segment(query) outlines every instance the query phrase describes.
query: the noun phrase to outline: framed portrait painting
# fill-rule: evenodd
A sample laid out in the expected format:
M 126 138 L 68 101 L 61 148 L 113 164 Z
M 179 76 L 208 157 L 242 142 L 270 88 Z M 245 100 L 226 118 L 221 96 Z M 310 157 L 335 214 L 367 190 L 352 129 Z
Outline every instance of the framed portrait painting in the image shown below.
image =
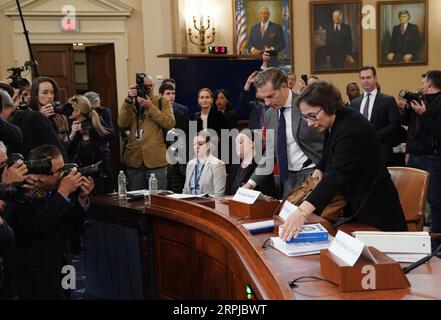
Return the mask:
M 362 43 L 361 20 L 361 1 L 341 0 L 343 1 L 314 1 L 310 2 L 311 29 L 311 67 L 312 73 L 323 73 L 354 72 L 358 71 L 362 65 Z
M 291 17 L 292 7 L 292 0 L 233 0 L 234 24 L 234 54 L 244 55 L 262 56 L 265 51 L 269 51 L 270 57 L 269 66 L 275 66 L 287 71 L 291 71 L 293 62 L 292 21 Z
M 428 5 L 426 0 L 410 0 L 408 1 L 382 1 L 378 2 L 377 6 L 378 18 L 377 16 L 378 48 L 378 63 L 380 67 L 411 65 L 428 65 Z

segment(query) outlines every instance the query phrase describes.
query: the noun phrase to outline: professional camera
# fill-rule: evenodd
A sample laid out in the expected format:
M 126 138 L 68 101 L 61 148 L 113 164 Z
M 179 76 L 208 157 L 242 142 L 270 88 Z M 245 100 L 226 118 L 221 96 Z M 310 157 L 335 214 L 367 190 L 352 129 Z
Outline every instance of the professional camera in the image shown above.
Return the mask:
M 31 111 L 31 109 L 27 103 L 25 102 L 20 102 L 18 106 L 18 109 L 21 111 Z
M 98 177 L 107 178 L 107 176 L 103 173 L 101 168 L 102 162 L 103 161 L 100 161 L 95 164 L 88 166 L 80 168 L 78 168 L 78 165 L 74 163 L 66 164 L 63 168 L 65 171 L 64 176 L 68 176 L 73 169 L 73 168 L 77 168 L 77 170 L 82 176 L 91 177 Z
M 53 101 L 52 104 L 52 106 L 54 110 L 55 114 L 63 114 L 63 105 L 58 101 Z
M 414 101 L 418 101 L 416 102 L 421 103 L 423 100 L 425 103 L 425 97 L 423 93 L 421 92 L 412 92 L 408 90 L 404 90 L 404 89 L 400 91 L 399 96 L 409 102 Z
M 7 166 L 9 167 L 11 166 L 19 160 L 22 160 L 26 166 L 29 174 L 35 174 L 52 175 L 52 165 L 51 158 L 24 161 L 24 157 L 21 154 L 17 153 L 12 153 L 8 158 L 6 162 Z
M 136 76 L 136 82 L 137 96 L 140 97 L 145 97 L 150 96 L 151 92 L 151 88 L 145 85 L 144 80 L 147 76 L 145 73 L 137 73 Z
M 90 119 L 86 119 L 81 122 L 81 127 L 83 131 L 91 131 L 93 129 L 93 125 Z
M 18 89 L 19 89 L 28 85 L 29 83 L 26 79 L 22 78 L 22 72 L 27 71 L 29 71 L 31 66 L 32 66 L 32 62 L 31 61 L 27 61 L 24 65 L 25 66 L 12 68 L 7 69 L 7 71 L 11 72 L 11 75 L 7 78 L 12 80 L 11 84 L 10 84 L 13 88 Z

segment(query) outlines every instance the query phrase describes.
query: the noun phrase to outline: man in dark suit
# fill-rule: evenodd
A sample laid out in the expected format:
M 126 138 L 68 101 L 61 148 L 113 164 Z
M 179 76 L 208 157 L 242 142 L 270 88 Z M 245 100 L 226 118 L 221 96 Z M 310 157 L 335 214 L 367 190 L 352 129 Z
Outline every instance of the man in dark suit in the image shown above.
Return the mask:
M 394 97 L 379 92 L 377 88 L 377 73 L 375 68 L 371 66 L 366 66 L 361 69 L 360 74 L 361 83 L 364 90 L 364 94 L 350 102 L 350 108 L 363 114 L 373 125 L 377 130 L 379 137 L 384 160 L 387 167 L 389 165 L 392 158 L 394 143 L 398 134 L 401 123 L 399 108 Z
M 394 61 L 399 62 L 404 62 L 408 63 L 418 59 L 418 55 L 421 47 L 421 43 L 419 30 L 418 26 L 409 22 L 411 18 L 410 14 L 407 10 L 403 10 L 399 12 L 399 18 L 401 24 L 394 26 L 390 43 L 390 47 L 389 52 L 386 59 L 390 62 Z
M 273 175 L 274 163 L 276 159 L 279 171 L 280 181 L 283 191 L 283 196 L 287 195 L 296 187 L 302 184 L 312 173 L 316 164 L 318 163 L 322 155 L 324 136 L 313 129 L 308 127 L 306 122 L 301 120 L 301 116 L 299 108 L 295 104 L 296 96 L 288 87 L 286 74 L 275 68 L 269 68 L 258 74 L 254 82 L 257 90 L 257 94 L 264 100 L 266 105 L 270 107 L 265 114 L 264 121 L 267 134 L 266 141 L 266 150 L 264 156 L 265 161 L 262 161 L 255 173 L 244 187 L 246 188 L 253 189 L 262 182 L 266 175 Z
M 252 27 L 249 40 L 249 45 L 251 53 L 256 56 L 261 56 L 264 52 L 269 50 L 279 52 L 285 48 L 285 42 L 283 29 L 281 25 L 274 23 L 269 20 L 270 16 L 270 9 L 267 7 L 262 7 L 259 11 L 260 22 Z M 278 59 L 272 59 L 274 61 Z
M 70 296 L 62 284 L 62 270 L 63 266 L 71 265 L 70 249 L 71 237 L 83 227 L 90 204 L 89 195 L 95 186 L 92 178 L 83 176 L 74 169 L 67 176 L 63 177 L 64 171 L 64 162 L 61 154 L 57 147 L 48 145 L 43 145 L 30 152 L 29 160 L 51 159 L 51 174 L 29 175 L 28 178 L 38 182 L 37 186 L 32 193 L 35 199 L 31 202 L 16 203 L 8 220 L 15 232 L 17 245 L 14 255 L 17 266 L 17 290 L 19 299 L 32 300 L 37 299 L 52 300 L 65 299 Z
M 331 65 L 331 69 L 342 69 L 345 67 L 345 63 L 352 64 L 355 62 L 352 53 L 352 35 L 351 31 L 350 26 L 342 22 L 343 12 L 339 10 L 334 10 L 332 15 L 333 23 L 327 28 L 326 37 L 326 45 L 325 49 L 326 53 L 326 62 Z

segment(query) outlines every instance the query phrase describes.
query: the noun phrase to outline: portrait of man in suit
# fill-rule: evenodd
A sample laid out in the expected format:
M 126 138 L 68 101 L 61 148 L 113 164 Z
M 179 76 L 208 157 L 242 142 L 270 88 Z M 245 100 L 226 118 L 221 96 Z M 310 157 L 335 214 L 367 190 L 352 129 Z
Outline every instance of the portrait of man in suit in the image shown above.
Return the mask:
M 380 66 L 388 66 L 408 64 L 427 64 L 427 7 L 426 0 L 411 0 L 395 4 L 388 2 L 378 2 L 378 8 L 380 15 L 378 22 L 378 27 L 379 47 L 378 45 Z
M 285 48 L 285 41 L 282 26 L 270 21 L 271 13 L 269 7 L 264 6 L 259 9 L 259 16 L 260 22 L 254 25 L 251 30 L 249 42 L 250 51 L 252 55 L 261 56 L 265 51 L 269 50 L 278 52 Z
M 286 71 L 292 71 L 293 52 L 292 13 L 292 6 L 293 0 L 272 0 L 268 1 L 256 0 L 233 0 L 234 7 L 235 39 L 235 53 L 242 55 L 251 55 L 257 57 L 262 57 L 264 53 L 268 54 L 270 58 L 267 64 L 270 67 L 279 67 Z
M 322 2 L 310 2 L 312 17 L 311 43 L 312 59 L 312 73 L 332 73 L 338 71 L 357 71 L 361 66 L 361 23 L 360 14 L 361 6 L 359 1 L 349 1 L 332 3 Z
M 418 56 L 421 47 L 420 32 L 418 26 L 414 24 L 410 23 L 411 15 L 408 10 L 403 10 L 399 12 L 399 19 L 400 23 L 401 24 L 394 26 L 390 43 L 389 53 L 387 55 L 387 61 L 402 61 L 407 63 L 415 60 Z
M 331 69 L 340 69 L 345 67 L 345 63 L 354 64 L 355 60 L 352 56 L 352 33 L 349 25 L 348 25 L 342 21 L 343 16 L 343 12 L 340 10 L 333 10 L 332 17 L 333 23 L 329 25 L 326 31 L 326 62 L 331 65 Z

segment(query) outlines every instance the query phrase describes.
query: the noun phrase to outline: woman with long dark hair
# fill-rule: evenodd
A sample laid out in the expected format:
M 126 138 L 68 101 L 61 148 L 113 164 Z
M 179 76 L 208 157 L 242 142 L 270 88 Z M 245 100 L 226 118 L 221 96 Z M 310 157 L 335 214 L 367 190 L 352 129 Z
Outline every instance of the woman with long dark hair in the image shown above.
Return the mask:
M 68 123 L 67 118 L 63 115 L 61 113 L 60 91 L 57 83 L 54 79 L 47 77 L 36 77 L 32 83 L 30 97 L 30 107 L 32 110 L 41 112 L 45 117 L 51 121 L 52 126 L 64 148 L 66 148 L 68 142 L 67 138 L 68 128 Z
M 223 113 L 228 122 L 231 129 L 236 128 L 238 123 L 238 117 L 234 107 L 231 102 L 231 98 L 229 94 L 226 90 L 222 89 L 215 91 L 214 100 L 214 102 L 219 112 Z

